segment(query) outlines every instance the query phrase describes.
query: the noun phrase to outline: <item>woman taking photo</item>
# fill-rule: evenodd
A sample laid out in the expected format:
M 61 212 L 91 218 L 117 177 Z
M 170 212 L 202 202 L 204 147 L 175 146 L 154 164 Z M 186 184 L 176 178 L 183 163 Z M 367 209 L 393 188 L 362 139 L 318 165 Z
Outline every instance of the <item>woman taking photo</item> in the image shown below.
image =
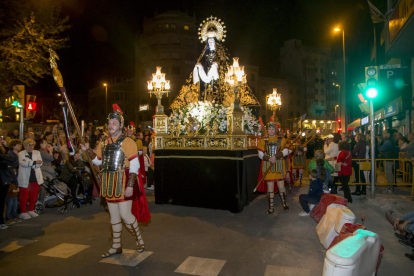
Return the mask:
M 362 133 L 358 133 L 355 139 L 357 143 L 352 151 L 352 158 L 355 159 L 365 159 L 366 157 L 366 138 Z M 360 170 L 360 161 L 353 161 L 352 163 L 354 170 L 356 183 L 366 183 L 365 174 L 364 176 L 364 171 Z M 362 195 L 366 195 L 366 185 L 356 185 L 356 190 L 352 195 L 360 196 L 362 193 Z
M 20 216 L 21 219 L 28 219 L 39 216 L 34 211 L 35 204 L 37 200 L 39 185 L 43 183 L 43 176 L 40 168 L 43 162 L 41 156 L 40 152 L 34 149 L 35 141 L 31 139 L 26 139 L 23 143 L 25 150 L 18 153 L 19 159 L 19 167 L 18 182 L 20 190 L 19 203 L 21 213 Z M 29 209 L 27 213 L 27 203 L 29 200 Z
M 337 159 L 337 163 L 335 166 L 335 171 L 338 171 L 336 167 L 340 167 L 338 174 L 344 193 L 344 197 L 349 201 L 347 202 L 352 203 L 352 198 L 348 184 L 350 180 L 350 177 L 352 173 L 352 154 L 350 151 L 350 146 L 348 142 L 342 140 L 338 146 L 340 152 Z M 337 185 L 334 184 L 332 189 L 331 194 L 337 194 Z

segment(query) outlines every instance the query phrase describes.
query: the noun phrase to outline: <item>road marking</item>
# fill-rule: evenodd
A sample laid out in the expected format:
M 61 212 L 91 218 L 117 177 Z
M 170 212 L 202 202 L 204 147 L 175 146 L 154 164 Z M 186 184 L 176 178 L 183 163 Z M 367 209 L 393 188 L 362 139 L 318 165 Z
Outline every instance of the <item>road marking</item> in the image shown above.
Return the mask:
M 141 262 L 151 255 L 154 252 L 146 251 L 140 253 L 136 250 L 124 249 L 122 254 L 111 255 L 113 256 L 105 258 L 99 262 L 104 263 L 113 264 L 127 266 L 132 266 L 132 267 L 136 266 Z
M 189 256 L 174 272 L 194 275 L 211 276 L 217 276 L 227 261 L 222 260 L 203 258 Z
M 309 269 L 305 269 L 293 267 L 278 266 L 268 265 L 265 272 L 264 276 L 310 276 L 310 271 Z
M 11 241 L 10 243 L 2 243 L 0 246 L 4 246 L 0 251 L 9 252 L 19 249 L 23 247 L 31 244 L 37 241 L 37 240 L 22 239 L 18 239 L 18 240 Z
M 42 253 L 41 253 L 37 255 L 44 256 L 62 258 L 68 258 L 72 256 L 89 247 L 91 246 L 84 245 L 64 243 L 61 244 Z

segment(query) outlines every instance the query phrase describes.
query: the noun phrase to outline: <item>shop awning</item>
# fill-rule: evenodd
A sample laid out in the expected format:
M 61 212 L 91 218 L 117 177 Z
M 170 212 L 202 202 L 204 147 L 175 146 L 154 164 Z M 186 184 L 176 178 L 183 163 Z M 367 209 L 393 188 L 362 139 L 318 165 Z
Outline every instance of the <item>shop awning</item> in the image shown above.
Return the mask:
M 357 127 L 361 126 L 361 119 L 358 119 L 353 122 L 349 124 L 348 125 L 348 130 L 351 130 Z

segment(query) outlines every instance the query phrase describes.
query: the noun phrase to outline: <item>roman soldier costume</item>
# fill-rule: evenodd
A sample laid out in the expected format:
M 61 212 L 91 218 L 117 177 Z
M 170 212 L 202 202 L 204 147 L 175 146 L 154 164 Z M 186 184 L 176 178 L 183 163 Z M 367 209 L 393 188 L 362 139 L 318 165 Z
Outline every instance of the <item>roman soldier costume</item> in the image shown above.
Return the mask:
M 285 184 L 286 166 L 284 157 L 290 152 L 285 147 L 287 143 L 286 139 L 282 137 L 278 137 L 277 134 L 272 137 L 264 138 L 259 141 L 258 148 L 258 155 L 260 159 L 262 159 L 260 172 L 259 173 L 259 182 L 264 177 L 263 181 L 260 185 L 257 190 L 263 192 L 267 193 L 269 205 L 269 209 L 265 214 L 272 214 L 274 211 L 273 201 L 275 193 L 279 192 L 284 210 L 288 210 L 289 208 L 286 201 L 286 193 Z M 268 129 L 273 128 L 277 129 L 276 125 L 272 120 L 268 125 Z M 275 163 L 268 160 L 273 157 L 277 158 Z M 277 185 L 273 184 L 277 183 Z
M 136 145 L 132 139 L 122 134 L 115 138 L 109 137 L 97 147 L 96 156 L 89 148 L 85 151 L 91 158 L 95 165 L 101 166 L 102 179 L 101 184 L 101 197 L 105 198 L 108 204 L 108 208 L 111 216 L 112 247 L 109 251 L 103 254 L 102 257 L 108 257 L 114 254 L 122 254 L 121 240 L 122 224 L 121 218 L 134 237 L 137 245 L 138 251 L 142 252 L 145 248 L 138 222 L 148 222 L 150 215 L 144 190 L 143 183 L 139 170 L 138 153 Z M 118 120 L 120 124 L 120 132 L 124 127 L 124 120 L 121 109 L 115 104 L 113 105 L 114 111 L 108 115 L 108 121 L 112 119 Z M 127 197 L 125 193 L 128 187 L 134 188 L 131 196 Z

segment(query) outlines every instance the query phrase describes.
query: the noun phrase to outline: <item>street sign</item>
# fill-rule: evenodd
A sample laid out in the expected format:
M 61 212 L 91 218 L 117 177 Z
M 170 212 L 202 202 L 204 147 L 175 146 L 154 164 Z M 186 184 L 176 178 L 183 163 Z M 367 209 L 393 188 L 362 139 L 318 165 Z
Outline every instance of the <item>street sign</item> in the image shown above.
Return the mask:
M 401 64 L 389 64 L 385 65 L 380 65 L 379 68 L 380 68 L 379 73 L 379 80 L 381 84 L 381 86 L 386 86 L 384 87 L 390 86 L 395 87 L 396 85 L 396 81 L 398 80 L 402 80 L 402 69 Z

